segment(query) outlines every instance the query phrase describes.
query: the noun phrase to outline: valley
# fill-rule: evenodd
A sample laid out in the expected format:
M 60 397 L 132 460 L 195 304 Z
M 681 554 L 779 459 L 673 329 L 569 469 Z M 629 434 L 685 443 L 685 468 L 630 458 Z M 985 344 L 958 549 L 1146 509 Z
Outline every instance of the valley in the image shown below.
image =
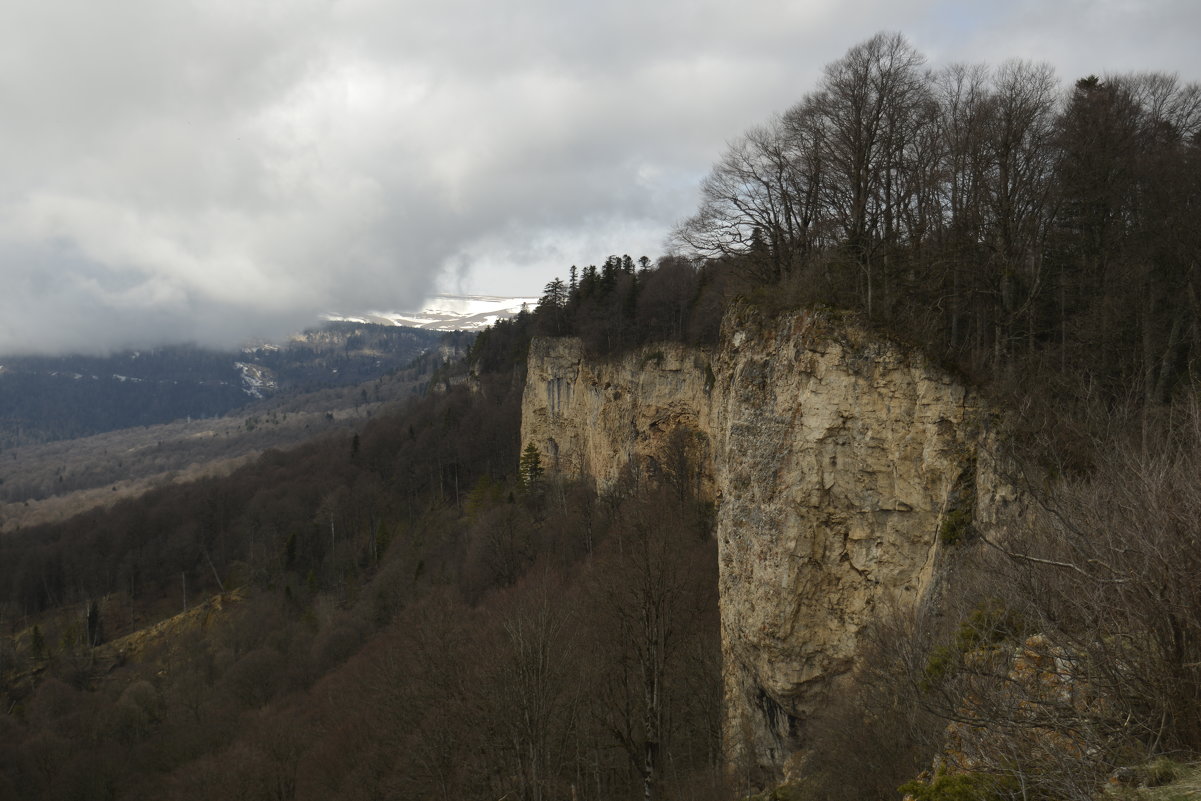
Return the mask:
M 411 329 L 391 324 L 333 322 L 295 336 L 283 345 L 252 346 L 235 355 L 181 348 L 101 357 L 9 358 L 0 382 L 0 435 L 9 442 L 0 452 L 0 534 L 56 521 L 172 483 L 225 475 L 271 448 L 288 448 L 320 436 L 346 432 L 426 388 L 444 361 L 461 358 L 472 336 L 453 331 Z M 109 403 L 120 413 L 103 415 Z M 444 328 L 454 325 L 449 317 L 442 319 Z

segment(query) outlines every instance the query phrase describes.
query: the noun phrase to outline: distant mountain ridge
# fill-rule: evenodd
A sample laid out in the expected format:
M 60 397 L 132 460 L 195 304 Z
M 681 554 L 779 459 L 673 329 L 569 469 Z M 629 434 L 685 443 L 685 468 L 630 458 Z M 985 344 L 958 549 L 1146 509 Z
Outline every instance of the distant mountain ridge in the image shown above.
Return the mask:
M 436 355 L 448 346 L 455 351 L 466 346 L 469 334 L 457 335 L 431 330 L 356 322 L 330 322 L 297 335 L 282 343 L 248 346 L 238 351 L 215 351 L 193 346 L 174 346 L 102 356 L 5 357 L 0 372 L 0 448 L 87 436 L 107 431 L 183 419 L 219 417 L 255 401 L 286 392 L 304 392 L 371 381 L 405 367 L 424 354 Z
M 532 311 L 539 301 L 538 297 L 511 297 L 476 295 L 435 295 L 427 301 L 419 311 L 386 312 L 382 311 L 372 311 L 361 314 L 347 315 L 328 313 L 322 316 L 326 321 L 401 326 L 439 332 L 464 331 L 478 332 L 500 320 L 516 316 L 524 306 Z
M 276 343 L 254 343 L 235 351 L 217 351 L 187 344 L 101 356 L 72 355 L 0 358 L 0 449 L 92 435 L 128 427 L 158 424 L 182 419 L 219 417 L 253 402 L 288 392 L 304 392 L 373 380 L 409 365 L 417 356 L 462 351 L 474 333 L 537 305 L 538 298 L 473 295 L 437 295 L 425 302 L 419 311 L 381 312 L 348 315 L 325 314 L 323 324 Z

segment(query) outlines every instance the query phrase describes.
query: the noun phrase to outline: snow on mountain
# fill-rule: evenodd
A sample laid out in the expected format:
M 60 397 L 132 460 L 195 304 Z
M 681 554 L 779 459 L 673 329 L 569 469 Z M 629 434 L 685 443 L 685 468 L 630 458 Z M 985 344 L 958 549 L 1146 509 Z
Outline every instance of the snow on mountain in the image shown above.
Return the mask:
M 517 297 L 437 295 L 428 300 L 419 312 L 391 312 L 373 311 L 356 315 L 324 314 L 323 319 L 331 321 L 341 321 L 403 326 L 438 331 L 478 331 L 502 319 L 507 319 L 518 314 L 524 304 L 532 311 L 539 299 L 535 297 Z
M 235 366 L 240 372 L 243 384 L 243 391 L 248 395 L 257 399 L 261 399 L 278 389 L 278 385 L 272 371 L 268 368 L 257 364 L 244 362 L 235 362 Z

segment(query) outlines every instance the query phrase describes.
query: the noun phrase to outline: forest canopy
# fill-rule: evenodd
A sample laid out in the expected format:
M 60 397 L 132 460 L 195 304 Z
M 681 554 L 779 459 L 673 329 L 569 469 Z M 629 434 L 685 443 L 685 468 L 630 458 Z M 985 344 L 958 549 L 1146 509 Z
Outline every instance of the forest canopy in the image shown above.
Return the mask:
M 793 106 L 733 141 L 704 181 L 699 211 L 678 226 L 673 239 L 682 253 L 712 262 L 730 262 L 749 285 L 789 287 L 771 294 L 787 303 L 816 302 L 854 310 L 983 373 L 1002 372 L 1019 364 L 1080 372 L 1113 396 L 1137 393 L 1145 404 L 1162 402 L 1193 373 L 1200 346 L 1198 258 L 1201 253 L 1201 88 L 1171 75 L 1151 73 L 1082 77 L 1065 89 L 1049 65 L 1011 60 L 998 66 L 954 64 L 935 69 L 901 34 L 878 34 L 826 67 L 818 86 Z

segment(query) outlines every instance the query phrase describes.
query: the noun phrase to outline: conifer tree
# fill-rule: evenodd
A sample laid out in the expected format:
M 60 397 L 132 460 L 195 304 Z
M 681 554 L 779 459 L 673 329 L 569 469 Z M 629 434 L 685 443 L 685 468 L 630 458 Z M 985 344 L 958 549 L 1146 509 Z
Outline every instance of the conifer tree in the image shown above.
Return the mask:
M 540 480 L 544 472 L 539 451 L 532 441 L 530 442 L 521 454 L 519 465 L 519 479 L 522 489 L 528 491 Z

